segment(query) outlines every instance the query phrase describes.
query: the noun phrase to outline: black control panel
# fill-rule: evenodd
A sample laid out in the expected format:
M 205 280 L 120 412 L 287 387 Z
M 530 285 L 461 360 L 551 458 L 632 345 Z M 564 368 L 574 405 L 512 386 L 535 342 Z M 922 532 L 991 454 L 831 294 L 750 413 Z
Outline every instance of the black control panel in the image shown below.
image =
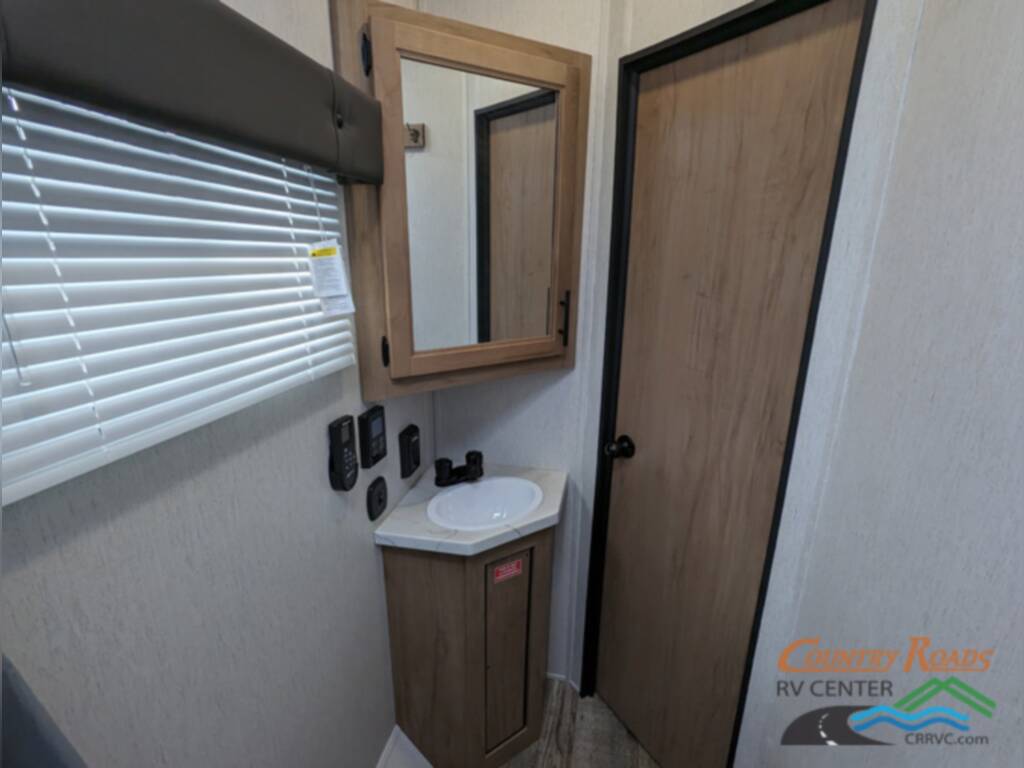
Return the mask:
M 363 468 L 371 468 L 387 455 L 387 448 L 385 418 L 385 414 L 383 406 L 377 404 L 359 416 L 359 443 L 361 464 Z
M 328 427 L 329 447 L 329 478 L 331 486 L 334 490 L 343 491 L 351 490 L 355 486 L 359 471 L 356 447 L 355 424 L 352 416 L 344 416 L 330 423 Z
M 399 436 L 399 442 L 401 473 L 403 479 L 410 477 L 420 467 L 420 432 L 417 425 L 412 424 L 403 429 Z

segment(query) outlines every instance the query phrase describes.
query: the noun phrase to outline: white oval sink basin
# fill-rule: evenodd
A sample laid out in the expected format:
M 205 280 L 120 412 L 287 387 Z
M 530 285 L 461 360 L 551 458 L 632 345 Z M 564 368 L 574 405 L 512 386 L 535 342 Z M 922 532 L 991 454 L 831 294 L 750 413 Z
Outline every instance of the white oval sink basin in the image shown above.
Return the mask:
M 486 477 L 478 481 L 457 485 L 440 493 L 429 502 L 427 512 L 429 519 L 436 524 L 451 529 L 465 531 L 481 531 L 513 524 L 538 508 L 543 498 L 541 488 L 533 482 L 525 479 L 512 477 Z

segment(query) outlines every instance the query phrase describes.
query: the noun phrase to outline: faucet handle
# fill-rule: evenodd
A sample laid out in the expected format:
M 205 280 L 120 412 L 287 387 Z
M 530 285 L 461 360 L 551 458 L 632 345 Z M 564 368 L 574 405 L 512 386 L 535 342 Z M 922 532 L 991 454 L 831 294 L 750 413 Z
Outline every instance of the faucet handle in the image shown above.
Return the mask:
M 466 453 L 466 462 L 467 466 L 476 469 L 483 469 L 483 455 L 481 451 L 474 450 Z
M 440 458 L 435 460 L 435 484 L 440 485 L 446 484 L 450 479 L 452 473 L 453 465 L 451 460 L 446 458 Z

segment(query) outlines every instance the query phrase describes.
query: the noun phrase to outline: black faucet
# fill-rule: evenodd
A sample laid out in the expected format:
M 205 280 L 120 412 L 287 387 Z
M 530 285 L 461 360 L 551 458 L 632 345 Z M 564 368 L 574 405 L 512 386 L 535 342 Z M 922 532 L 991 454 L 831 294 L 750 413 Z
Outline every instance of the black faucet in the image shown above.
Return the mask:
M 479 479 L 484 475 L 483 460 L 483 454 L 479 451 L 471 451 L 466 454 L 466 464 L 455 468 L 451 459 L 440 458 L 435 461 L 435 484 L 440 487 L 450 486 L 463 482 L 471 482 Z

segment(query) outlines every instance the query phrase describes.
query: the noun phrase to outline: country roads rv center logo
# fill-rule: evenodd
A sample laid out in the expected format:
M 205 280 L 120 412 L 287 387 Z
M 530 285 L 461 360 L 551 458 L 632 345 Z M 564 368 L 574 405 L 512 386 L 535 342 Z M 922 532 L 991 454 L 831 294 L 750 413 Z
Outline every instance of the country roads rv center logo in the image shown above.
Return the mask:
M 781 701 L 815 700 L 819 703 L 865 698 L 876 701 L 870 704 L 837 703 L 812 709 L 796 717 L 783 732 L 781 743 L 786 746 L 924 746 L 967 747 L 984 746 L 990 743 L 989 727 L 999 705 L 982 691 L 984 675 L 992 669 L 995 649 L 937 647 L 929 636 L 912 636 L 906 648 L 831 648 L 823 646 L 820 637 L 800 638 L 786 647 L 779 656 L 775 696 Z M 930 677 L 915 687 L 910 682 L 923 673 Z M 973 675 L 969 684 L 962 676 Z

